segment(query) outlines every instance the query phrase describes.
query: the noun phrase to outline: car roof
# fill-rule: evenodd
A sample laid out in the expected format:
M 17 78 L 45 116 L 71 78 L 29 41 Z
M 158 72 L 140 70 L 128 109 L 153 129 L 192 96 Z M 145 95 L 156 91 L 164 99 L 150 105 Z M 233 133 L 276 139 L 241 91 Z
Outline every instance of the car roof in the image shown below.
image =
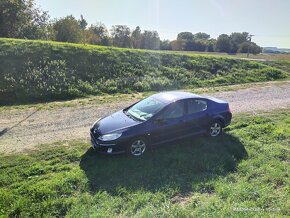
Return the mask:
M 167 92 L 163 92 L 155 94 L 150 97 L 152 97 L 161 101 L 165 103 L 170 103 L 174 102 L 178 100 L 192 98 L 201 98 L 201 96 L 188 92 L 178 91 L 169 91 Z

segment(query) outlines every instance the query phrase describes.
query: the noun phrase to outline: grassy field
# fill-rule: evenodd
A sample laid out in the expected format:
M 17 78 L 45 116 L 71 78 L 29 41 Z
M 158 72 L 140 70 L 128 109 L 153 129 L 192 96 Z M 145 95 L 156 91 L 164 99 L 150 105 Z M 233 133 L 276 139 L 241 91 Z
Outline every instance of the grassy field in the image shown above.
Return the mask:
M 39 150 L 27 154 L 1 155 L 0 162 L 0 217 L 57 217 L 63 216 L 72 217 L 216 217 L 289 217 L 290 193 L 289 163 L 290 159 L 289 145 L 290 133 L 290 123 L 289 110 L 283 110 L 254 116 L 245 114 L 236 116 L 231 126 L 226 129 L 224 135 L 217 139 L 198 137 L 169 144 L 147 151 L 143 157 L 135 158 L 124 155 L 116 156 L 105 156 L 94 153 L 87 142 L 78 141 L 70 142 L 60 142 L 55 144 L 39 146 Z
M 255 54 L 257 55 L 250 54 L 248 58 L 251 59 L 256 59 L 262 61 L 290 61 L 290 54 L 275 54 L 265 53 L 261 53 L 259 54 Z M 207 52 L 189 51 L 175 51 L 176 53 L 191 54 L 209 55 L 214 56 L 220 56 L 233 58 L 240 59 L 238 58 L 246 59 L 248 54 L 244 53 L 230 54 L 226 53 L 214 52 Z
M 0 38 L 0 104 L 31 102 L 73 98 L 90 95 L 98 95 L 102 94 L 142 92 L 179 89 L 191 89 L 196 88 L 266 81 L 280 80 L 289 78 L 289 62 L 267 62 L 242 60 L 238 58 L 229 58 L 225 56 L 160 51 L 138 50 L 66 43 L 26 40 L 6 39 Z

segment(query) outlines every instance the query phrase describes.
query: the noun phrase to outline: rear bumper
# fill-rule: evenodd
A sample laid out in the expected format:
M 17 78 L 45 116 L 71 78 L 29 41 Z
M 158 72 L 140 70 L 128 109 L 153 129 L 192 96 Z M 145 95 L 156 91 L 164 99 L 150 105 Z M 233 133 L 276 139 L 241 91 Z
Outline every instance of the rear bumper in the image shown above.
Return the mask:
M 232 117 L 232 113 L 231 112 L 227 112 L 223 114 L 224 118 L 224 123 L 225 127 L 229 125 L 230 125 Z
M 225 127 L 230 125 L 231 123 L 231 119 L 227 120 L 225 122 Z

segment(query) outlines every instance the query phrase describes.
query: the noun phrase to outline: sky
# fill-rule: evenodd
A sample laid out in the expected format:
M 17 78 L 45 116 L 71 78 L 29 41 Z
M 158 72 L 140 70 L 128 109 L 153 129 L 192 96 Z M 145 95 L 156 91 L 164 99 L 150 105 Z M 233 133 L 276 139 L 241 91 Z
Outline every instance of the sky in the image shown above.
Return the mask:
M 176 39 L 178 33 L 186 31 L 194 33 L 199 32 L 205 32 L 209 34 L 214 38 L 223 33 L 229 34 L 233 32 L 248 32 L 254 35 L 252 40 L 262 47 L 269 46 L 284 48 L 290 48 L 290 0 L 36 0 L 36 5 L 42 9 L 49 12 L 50 18 L 58 18 L 72 15 L 79 19 L 82 14 L 89 24 L 93 24 L 97 22 L 103 22 L 110 30 L 112 25 L 127 25 L 133 30 L 137 25 L 143 30 L 157 30 L 161 39 L 167 39 L 171 40 Z

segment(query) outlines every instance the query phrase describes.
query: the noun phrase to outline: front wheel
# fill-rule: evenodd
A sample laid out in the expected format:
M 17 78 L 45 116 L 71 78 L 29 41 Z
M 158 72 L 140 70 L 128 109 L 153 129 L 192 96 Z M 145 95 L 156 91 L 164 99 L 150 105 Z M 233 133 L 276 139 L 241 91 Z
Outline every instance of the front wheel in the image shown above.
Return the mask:
M 144 151 L 145 153 L 146 145 L 146 141 L 144 139 L 140 138 L 138 139 L 136 139 L 131 142 L 130 146 L 128 146 L 128 153 L 129 153 L 134 156 L 139 156 L 143 155 Z
M 210 125 L 208 132 L 209 136 L 214 137 L 215 137 L 219 136 L 222 132 L 222 125 L 220 121 L 213 121 Z

